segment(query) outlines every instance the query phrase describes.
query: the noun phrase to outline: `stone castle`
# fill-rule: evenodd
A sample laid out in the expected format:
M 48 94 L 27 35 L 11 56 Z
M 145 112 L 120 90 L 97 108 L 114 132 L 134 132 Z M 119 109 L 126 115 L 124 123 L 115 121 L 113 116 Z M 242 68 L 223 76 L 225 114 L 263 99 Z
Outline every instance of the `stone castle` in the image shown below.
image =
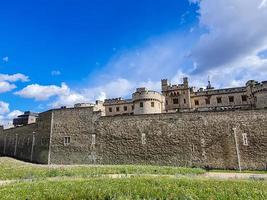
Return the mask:
M 259 82 L 252 80 L 248 81 L 245 86 L 232 88 L 218 89 L 214 89 L 209 81 L 206 89 L 200 88 L 199 90 L 195 91 L 194 87 L 189 86 L 188 78 L 185 77 L 182 84 L 174 85 L 169 84 L 167 79 L 161 80 L 161 87 L 162 93 L 154 91 L 148 90 L 145 88 L 137 88 L 136 92 L 132 94 L 132 99 L 127 99 L 125 100 L 121 98 L 108 99 L 103 102 L 97 100 L 95 104 L 76 104 L 75 107 L 94 107 L 94 111 L 101 110 L 103 116 L 128 115 L 150 114 L 159 113 L 179 112 L 198 111 L 226 110 L 235 109 L 267 108 L 267 81 Z
M 104 102 L 98 101 L 94 104 L 84 103 L 77 104 L 72 108 L 65 108 L 55 109 L 40 113 L 35 123 L 30 123 L 7 129 L 0 128 L 0 155 L 8 156 L 36 163 L 51 164 L 149 164 L 229 169 L 250 169 L 267 170 L 267 108 L 267 82 L 248 81 L 245 87 L 221 89 L 214 89 L 209 82 L 206 89 L 195 90 L 189 86 L 188 79 L 184 77 L 183 84 L 175 85 L 170 85 L 166 79 L 162 80 L 162 93 L 148 90 L 144 88 L 138 88 L 131 99 L 125 100 L 121 98 L 105 100 Z M 25 116 L 31 113 L 25 113 L 21 117 L 25 123 Z

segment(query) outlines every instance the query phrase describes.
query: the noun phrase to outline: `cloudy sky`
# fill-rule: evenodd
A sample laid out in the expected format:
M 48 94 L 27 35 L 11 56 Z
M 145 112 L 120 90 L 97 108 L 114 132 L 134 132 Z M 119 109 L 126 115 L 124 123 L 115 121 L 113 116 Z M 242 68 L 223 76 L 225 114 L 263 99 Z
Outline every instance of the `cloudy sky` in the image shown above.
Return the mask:
M 127 97 L 139 86 L 145 86 L 151 89 L 160 90 L 160 79 L 167 78 L 173 83 L 179 83 L 183 76 L 189 76 L 190 84 L 198 87 L 205 86 L 209 76 L 215 88 L 245 85 L 246 80 L 253 79 L 260 81 L 267 79 L 267 0 L 144 0 L 140 1 L 132 0 L 79 0 L 10 0 L 1 2 L 0 15 L 0 124 L 7 124 L 14 117 L 23 111 L 28 110 L 39 112 L 63 105 L 70 106 L 77 102 L 89 102 L 99 99 L 118 97 Z

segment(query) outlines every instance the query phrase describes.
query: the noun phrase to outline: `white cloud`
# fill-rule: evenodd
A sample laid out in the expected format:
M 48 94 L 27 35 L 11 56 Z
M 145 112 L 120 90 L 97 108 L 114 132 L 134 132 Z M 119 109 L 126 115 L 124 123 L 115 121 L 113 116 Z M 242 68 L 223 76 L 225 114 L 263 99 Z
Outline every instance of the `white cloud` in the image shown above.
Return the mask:
M 21 90 L 16 92 L 15 93 L 15 94 L 25 98 L 32 98 L 39 101 L 42 100 L 47 100 L 51 97 L 56 96 L 63 95 L 68 93 L 70 89 L 68 87 L 65 83 L 62 83 L 61 86 L 51 85 L 44 86 L 37 84 L 32 84 L 27 86 Z
M 29 81 L 29 77 L 24 75 L 25 74 L 18 73 L 16 74 L 11 75 L 7 74 L 0 74 L 0 93 L 2 93 L 10 91 L 15 88 L 16 88 L 16 85 L 11 82 L 15 82 L 20 81 L 25 82 Z
M 105 71 L 99 72 L 102 74 L 98 79 L 102 79 L 111 81 L 116 80 L 120 78 L 128 79 L 132 82 L 138 82 L 152 80 L 159 80 L 163 77 L 166 77 L 176 72 L 177 70 L 182 64 L 186 55 L 187 51 L 192 44 L 194 40 L 190 34 L 186 36 L 180 34 L 176 32 L 171 32 L 173 33 L 166 34 L 159 37 L 149 39 L 141 45 L 135 48 L 131 49 L 127 51 L 119 52 L 113 56 L 105 67 Z
M 0 74 L 0 81 L 16 82 L 19 81 L 23 82 L 27 82 L 29 81 L 29 77 L 25 75 L 20 73 L 17 73 L 12 75 L 6 74 Z
M 258 8 L 260 9 L 263 8 L 267 6 L 267 0 L 262 0 L 263 1 L 259 4 Z
M 192 51 L 192 58 L 198 65 L 197 72 L 202 72 L 213 68 L 224 67 L 224 68 L 233 63 L 241 62 L 249 57 L 258 55 L 257 54 L 261 51 L 267 48 L 267 19 L 267 9 L 258 9 L 259 5 L 265 5 L 265 1 L 259 0 L 235 0 L 237 1 L 229 0 L 204 0 L 200 1 L 194 1 L 199 4 L 200 10 L 199 9 L 200 19 L 200 26 L 206 28 L 207 32 L 202 35 L 197 45 Z M 235 67 L 242 67 L 238 65 Z
M 7 57 L 3 57 L 2 59 L 4 63 L 7 63 L 9 61 L 9 57 L 5 56 Z
M 58 70 L 55 70 L 51 71 L 51 73 L 52 76 L 57 76 L 61 74 L 62 73 Z
M 48 104 L 49 107 L 72 106 L 76 103 L 87 102 L 93 102 L 96 100 L 103 100 L 107 98 L 122 97 L 126 98 L 130 97 L 132 92 L 134 92 L 136 87 L 147 87 L 151 89 L 155 89 L 159 90 L 160 82 L 146 81 L 148 82 L 132 82 L 126 79 L 120 78 L 109 82 L 100 86 L 92 87 L 84 87 L 78 90 L 70 89 L 68 85 L 63 82 L 61 86 L 51 85 L 44 85 L 46 86 L 35 84 L 29 85 L 17 92 L 14 93 L 24 98 L 31 98 L 37 101 L 46 101 L 53 97 L 54 97 Z
M 13 119 L 17 117 L 18 116 L 23 114 L 23 112 L 19 110 L 13 110 L 13 111 L 7 114 L 7 119 Z
M 8 103 L 1 101 L 0 102 L 0 125 L 4 125 L 5 128 L 8 128 L 12 126 L 13 119 L 17 117 L 17 116 L 22 114 L 22 112 L 18 110 L 13 110 L 11 113 L 9 107 L 9 103 Z
M 9 104 L 5 102 L 1 101 L 0 102 L 0 115 L 4 114 L 8 112 L 9 112 Z
M 15 88 L 17 87 L 13 84 L 9 84 L 11 83 L 4 81 L 0 81 L 0 93 L 2 93 L 10 91 Z
M 112 81 L 100 86 L 94 87 L 85 87 L 77 91 L 69 89 L 66 93 L 58 95 L 55 101 L 52 102 L 52 107 L 68 106 L 72 106 L 76 103 L 87 102 L 93 102 L 96 100 L 103 100 L 107 98 L 116 97 L 127 96 L 133 89 L 133 84 L 128 81 L 129 80 L 119 78 L 119 79 Z

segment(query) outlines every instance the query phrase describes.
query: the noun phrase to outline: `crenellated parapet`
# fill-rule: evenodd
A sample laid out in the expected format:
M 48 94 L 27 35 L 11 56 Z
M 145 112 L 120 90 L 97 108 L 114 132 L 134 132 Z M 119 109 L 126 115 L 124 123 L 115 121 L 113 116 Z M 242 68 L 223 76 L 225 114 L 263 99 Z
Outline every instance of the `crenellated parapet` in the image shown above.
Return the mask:
M 134 93 L 133 93 L 132 97 L 134 109 L 134 114 L 143 114 L 162 113 L 164 109 L 164 107 L 165 99 L 163 95 L 158 92 L 154 91 L 148 90 L 145 88 L 137 88 L 136 92 Z

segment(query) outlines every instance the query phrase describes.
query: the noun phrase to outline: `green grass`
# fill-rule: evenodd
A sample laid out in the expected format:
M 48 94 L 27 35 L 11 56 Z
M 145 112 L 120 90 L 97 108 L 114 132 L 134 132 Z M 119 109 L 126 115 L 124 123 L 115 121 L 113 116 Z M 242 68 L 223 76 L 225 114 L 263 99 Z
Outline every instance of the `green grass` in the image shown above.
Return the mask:
M 55 166 L 51 167 L 44 165 L 36 165 L 18 161 L 14 159 L 2 157 L 0 160 L 0 180 L 23 179 L 33 179 L 51 177 L 60 177 L 64 176 L 73 177 L 89 177 L 107 174 L 154 174 L 169 175 L 184 174 L 182 175 L 191 174 L 200 174 L 205 173 L 205 170 L 197 168 L 170 167 L 166 167 L 143 165 L 144 166 L 136 165 L 115 165 L 81 166 Z
M 267 199 L 267 186 L 266 182 L 260 181 L 232 181 L 205 180 L 195 179 L 189 179 L 165 178 L 136 177 L 132 178 L 113 179 L 109 178 L 93 178 L 85 180 L 62 180 L 54 181 L 42 180 L 34 182 L 26 182 L 0 187 L 0 194 L 1 200 L 24 199 L 56 199 L 61 200 L 92 199 L 182 199 L 186 200 L 195 199 L 230 199 L 228 200 L 237 199 L 253 200 L 260 199 Z
M 153 177 L 152 174 L 159 175 L 176 175 L 180 174 L 185 175 L 196 175 L 205 173 L 205 170 L 196 168 L 167 167 L 153 166 L 117 165 L 109 166 L 105 165 L 91 166 L 57 166 L 49 167 L 45 165 L 37 165 L 18 161 L 14 159 L 2 157 L 0 160 L 0 184 L 2 180 L 17 180 L 6 185 L 0 186 L 0 200 L 5 200 L 20 199 L 25 200 L 46 199 L 50 200 L 55 199 L 59 200 L 94 199 L 153 199 L 182 199 L 186 200 L 205 199 L 230 199 L 243 199 L 247 200 L 262 199 L 267 199 L 267 182 L 258 180 L 224 180 L 206 179 L 199 177 L 190 179 L 191 176 L 182 177 L 180 176 L 167 177 L 161 176 Z M 106 176 L 101 176 L 107 174 L 141 174 L 145 175 L 132 177 L 126 176 L 123 178 L 110 178 Z M 226 172 L 221 170 L 212 170 L 218 172 Z M 228 170 L 227 172 L 237 172 Z

